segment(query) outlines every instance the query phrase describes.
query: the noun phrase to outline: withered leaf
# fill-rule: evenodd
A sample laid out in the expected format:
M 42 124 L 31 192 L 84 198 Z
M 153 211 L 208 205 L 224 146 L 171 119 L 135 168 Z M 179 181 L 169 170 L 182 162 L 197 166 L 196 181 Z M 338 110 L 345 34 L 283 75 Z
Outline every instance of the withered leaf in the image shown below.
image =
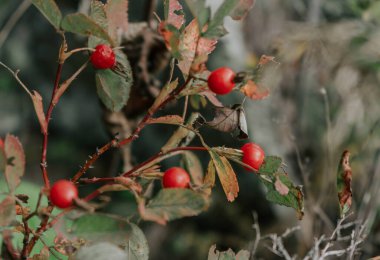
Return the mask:
M 243 109 L 240 105 L 235 105 L 231 108 L 225 107 L 215 107 L 215 118 L 211 121 L 207 122 L 207 125 L 219 131 L 223 132 L 232 133 L 236 130 L 239 130 L 238 137 L 242 139 L 248 138 L 248 133 L 247 124 L 245 116 L 245 113 Z
M 250 80 L 248 80 L 245 85 L 240 88 L 240 90 L 243 94 L 251 99 L 256 100 L 260 100 L 265 98 L 269 96 L 269 90 L 260 85 L 257 85 L 254 81 Z
M 338 167 L 337 176 L 337 184 L 338 196 L 340 207 L 340 212 L 341 216 L 344 216 L 349 210 L 351 206 L 352 202 L 352 189 L 351 185 L 352 179 L 352 171 L 351 169 L 349 160 L 350 156 L 350 152 L 346 150 L 342 153 L 341 159 Z

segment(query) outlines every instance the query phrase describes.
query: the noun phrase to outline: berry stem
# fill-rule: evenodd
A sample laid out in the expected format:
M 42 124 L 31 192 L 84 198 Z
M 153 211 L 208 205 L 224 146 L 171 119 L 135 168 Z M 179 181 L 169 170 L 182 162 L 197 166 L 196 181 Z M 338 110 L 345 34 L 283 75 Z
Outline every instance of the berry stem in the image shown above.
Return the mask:
M 155 161 L 160 158 L 166 158 L 166 156 L 173 154 L 180 151 L 206 151 L 209 149 L 205 147 L 177 147 L 165 152 L 160 152 L 151 157 L 145 161 L 136 166 L 129 171 L 122 174 L 121 175 L 121 176 L 126 177 L 130 176 L 134 173 L 150 163 L 154 162 Z M 91 193 L 83 199 L 86 201 L 89 201 L 95 198 L 101 194 L 101 186 L 100 188 Z M 96 178 L 98 179 L 94 182 L 103 182 L 103 180 L 108 181 L 108 180 L 113 181 L 113 178 Z M 138 175 L 134 176 L 135 177 Z

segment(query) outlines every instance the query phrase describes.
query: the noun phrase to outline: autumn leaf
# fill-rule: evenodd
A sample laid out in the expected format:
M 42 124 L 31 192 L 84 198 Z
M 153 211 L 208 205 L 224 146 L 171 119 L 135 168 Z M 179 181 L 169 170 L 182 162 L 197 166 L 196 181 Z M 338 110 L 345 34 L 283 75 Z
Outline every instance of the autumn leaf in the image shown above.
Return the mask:
M 260 100 L 265 98 L 269 96 L 269 90 L 265 88 L 260 85 L 257 85 L 254 81 L 250 80 L 248 80 L 245 85 L 240 88 L 240 90 L 243 94 L 251 99 L 256 100 Z
M 165 0 L 164 3 L 165 20 L 161 22 L 158 27 L 158 31 L 162 36 L 169 51 L 171 51 L 174 57 L 180 58 L 181 54 L 178 50 L 178 48 L 180 41 L 180 32 L 183 27 L 185 21 L 184 14 L 182 7 L 178 0 Z
M 352 202 L 352 189 L 351 185 L 352 179 L 352 171 L 351 169 L 349 160 L 350 156 L 350 152 L 346 150 L 345 150 L 342 155 L 338 168 L 337 175 L 337 185 L 338 195 L 340 207 L 340 212 L 341 216 L 343 216 L 347 213 L 351 206 Z
M 183 74 L 188 75 L 191 73 L 201 72 L 206 69 L 204 65 L 208 58 L 208 55 L 214 50 L 216 46 L 217 40 L 202 38 L 204 37 L 200 37 L 200 33 L 198 25 L 198 21 L 194 18 L 186 27 L 183 33 L 179 46 L 179 50 L 181 54 L 181 59 L 178 64 L 178 68 L 179 67 Z
M 43 108 L 42 98 L 40 94 L 36 91 L 33 91 L 33 93 L 31 96 L 35 110 L 38 120 L 39 121 L 42 133 L 47 133 L 47 126 L 46 117 Z
M 220 181 L 222 185 L 224 191 L 226 195 L 228 201 L 230 202 L 234 201 L 237 196 L 239 191 L 239 187 L 235 172 L 234 171 L 227 158 L 223 156 L 219 156 L 215 151 L 211 150 L 209 150 L 209 152 L 213 162 Z
M 216 245 L 212 245 L 209 250 L 208 256 L 207 260 L 249 260 L 250 258 L 250 252 L 246 250 L 241 250 L 235 255 L 234 251 L 231 249 L 230 248 L 226 251 L 222 251 L 216 250 Z
M 175 28 L 179 29 L 181 28 L 185 21 L 184 13 L 181 5 L 178 0 L 165 0 L 164 3 L 165 18 L 165 22 L 174 26 Z
M 7 160 L 7 164 L 5 170 L 5 175 L 6 179 L 10 192 L 14 192 L 16 188 L 21 182 L 20 178 L 24 175 L 25 167 L 25 156 L 24 151 L 22 145 L 17 137 L 8 134 L 5 139 L 4 149 Z

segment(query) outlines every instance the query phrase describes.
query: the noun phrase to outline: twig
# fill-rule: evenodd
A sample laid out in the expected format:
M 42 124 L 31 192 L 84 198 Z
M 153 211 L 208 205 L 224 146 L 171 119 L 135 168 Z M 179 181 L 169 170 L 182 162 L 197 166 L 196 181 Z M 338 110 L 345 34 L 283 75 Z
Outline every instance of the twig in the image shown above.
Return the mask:
M 30 97 L 34 96 L 32 94 L 26 86 L 20 79 L 18 76 L 19 70 L 14 71 L 11 69 L 6 65 L 2 62 L 0 60 L 0 65 L 7 69 L 12 75 L 21 86 L 27 93 Z

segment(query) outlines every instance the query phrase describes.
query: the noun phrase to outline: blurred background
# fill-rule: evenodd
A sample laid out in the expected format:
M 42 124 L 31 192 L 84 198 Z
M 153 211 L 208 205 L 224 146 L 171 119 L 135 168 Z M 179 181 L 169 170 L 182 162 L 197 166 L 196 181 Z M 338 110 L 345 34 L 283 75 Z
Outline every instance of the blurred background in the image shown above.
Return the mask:
M 300 229 L 287 239 L 286 246 L 291 254 L 303 257 L 313 245 L 315 237 L 329 236 L 335 227 L 339 212 L 336 190 L 336 172 L 341 154 L 346 149 L 352 153 L 351 165 L 353 172 L 353 219 L 360 224 L 365 222 L 367 237 L 357 258 L 365 259 L 380 253 L 380 224 L 379 220 L 380 198 L 378 191 L 380 178 L 380 0 L 292 0 L 288 1 L 258 0 L 243 22 L 238 23 L 226 18 L 226 28 L 231 33 L 220 41 L 208 64 L 210 70 L 227 65 L 237 71 L 253 69 L 262 54 L 275 56 L 280 65 L 266 67 L 262 75 L 262 83 L 272 91 L 267 99 L 260 101 L 245 101 L 245 108 L 251 140 L 260 144 L 268 155 L 278 155 L 285 159 L 287 171 L 296 184 L 303 185 L 305 194 L 305 218 L 299 222 L 293 209 L 274 205 L 265 199 L 265 190 L 256 177 L 236 165 L 240 188 L 239 198 L 233 203 L 228 203 L 218 183 L 214 190 L 210 209 L 199 216 L 174 221 L 165 226 L 144 222 L 140 223 L 149 242 L 150 259 L 205 259 L 211 245 L 216 244 L 221 251 L 230 248 L 236 251 L 243 249 L 252 249 L 256 234 L 252 226 L 254 222 L 253 212 L 257 213 L 261 234 L 282 233 L 288 228 L 299 225 Z M 49 172 L 52 180 L 71 177 L 91 153 L 111 138 L 107 115 L 97 97 L 93 69 L 89 67 L 79 77 L 54 110 L 51 123 L 48 154 Z M 30 89 L 36 89 L 43 96 L 46 107 L 51 95 L 61 38 L 48 23 L 28 1 L 14 0 L 1 0 L 0 5 L 0 60 L 12 68 L 21 70 L 20 76 Z M 0 68 L 0 137 L 10 133 L 20 137 L 27 156 L 27 171 L 24 179 L 34 184 L 37 192 L 42 183 L 39 160 L 42 138 L 30 99 L 7 71 Z M 130 164 L 140 162 L 157 153 L 176 128 L 152 126 L 143 131 L 141 137 L 133 144 L 130 156 Z M 123 171 L 122 155 L 117 151 L 111 151 L 101 158 L 87 176 L 113 176 Z M 127 192 L 114 193 L 112 203 L 103 210 L 129 216 L 135 211 L 133 196 Z M 227 134 L 221 134 L 209 129 L 202 129 L 202 133 L 210 145 L 221 145 L 238 148 L 244 143 Z M 146 3 L 142 1 L 130 1 L 129 16 L 131 22 L 143 21 Z M 63 12 L 85 11 L 88 0 L 80 1 L 57 1 Z M 76 55 L 65 64 L 63 78 L 70 76 L 86 59 L 87 55 Z M 267 249 L 264 242 L 257 248 L 257 258 L 272 259 L 278 257 Z M 242 102 L 243 97 L 239 92 L 220 98 L 227 106 Z M 86 45 L 86 39 L 67 34 L 70 49 Z M 169 106 L 165 113 L 175 113 L 181 111 L 182 104 Z M 167 78 L 168 72 L 165 68 L 156 77 L 163 81 Z M 199 110 L 207 118 L 212 117 L 209 107 Z M 174 158 L 163 164 L 164 169 L 179 162 Z M 83 195 L 95 189 L 92 184 L 83 188 Z M 208 1 L 214 11 L 222 1 Z M 162 3 L 158 0 L 157 13 L 162 17 L 163 10 Z M 206 169 L 207 163 L 206 157 L 203 163 Z

